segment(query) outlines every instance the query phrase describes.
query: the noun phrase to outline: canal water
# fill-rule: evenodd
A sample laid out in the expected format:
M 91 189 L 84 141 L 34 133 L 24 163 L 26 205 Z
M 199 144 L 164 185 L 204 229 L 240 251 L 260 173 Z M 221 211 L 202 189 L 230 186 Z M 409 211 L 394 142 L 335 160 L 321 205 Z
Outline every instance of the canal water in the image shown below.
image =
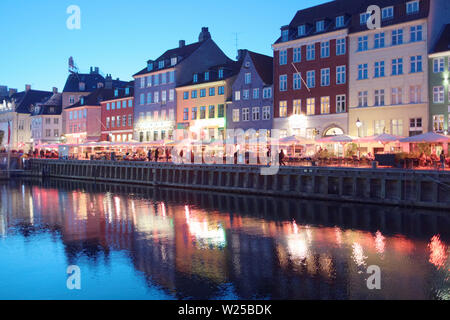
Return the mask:
M 180 190 L 55 180 L 26 180 L 0 183 L 0 299 L 311 299 L 450 299 L 450 213 L 402 208 L 274 198 Z M 67 274 L 69 266 L 79 266 L 81 290 L 68 290 L 75 274 Z M 368 270 L 379 268 L 381 289 L 370 290 L 368 284 L 377 284 Z

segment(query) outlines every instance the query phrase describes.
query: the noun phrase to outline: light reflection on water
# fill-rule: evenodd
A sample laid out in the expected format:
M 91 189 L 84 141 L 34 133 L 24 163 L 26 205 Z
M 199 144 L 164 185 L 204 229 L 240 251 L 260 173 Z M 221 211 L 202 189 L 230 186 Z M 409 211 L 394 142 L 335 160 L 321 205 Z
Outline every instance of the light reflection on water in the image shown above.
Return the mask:
M 449 224 L 448 213 L 384 207 L 265 198 L 237 195 L 223 195 L 190 191 L 85 184 L 65 181 L 19 182 L 0 185 L 0 298 L 9 299 L 371 299 L 450 299 Z M 82 269 L 82 291 L 66 290 L 66 267 L 77 264 Z M 382 291 L 367 290 L 367 268 L 372 265 L 380 266 L 382 273 Z

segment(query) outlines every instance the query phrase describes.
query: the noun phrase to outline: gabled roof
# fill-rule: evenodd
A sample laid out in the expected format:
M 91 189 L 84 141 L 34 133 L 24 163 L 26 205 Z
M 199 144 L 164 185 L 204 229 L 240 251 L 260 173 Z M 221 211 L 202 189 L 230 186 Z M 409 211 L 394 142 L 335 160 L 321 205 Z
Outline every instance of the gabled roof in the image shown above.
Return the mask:
M 210 67 L 206 69 L 199 69 L 194 71 L 190 80 L 185 83 L 180 85 L 179 87 L 183 87 L 188 86 L 201 84 L 208 83 L 225 80 L 237 75 L 239 72 L 242 65 L 242 60 L 238 61 L 234 61 L 230 59 L 225 63 Z M 219 79 L 219 70 L 223 69 L 223 77 Z M 206 80 L 205 77 L 206 72 L 209 72 L 209 80 Z M 197 82 L 194 82 L 193 79 L 195 74 L 197 74 Z
M 169 63 L 172 57 L 176 57 L 180 59 L 177 63 L 187 58 L 191 55 L 199 48 L 200 48 L 204 41 L 202 42 L 198 42 L 187 45 L 180 47 L 168 50 L 154 61 L 149 60 L 148 63 L 153 63 L 153 70 L 148 72 L 148 66 L 134 75 L 135 76 L 146 74 L 153 72 L 155 72 L 173 67 Z M 159 61 L 165 61 L 164 68 L 158 68 Z
M 450 24 L 447 24 L 444 28 L 439 39 L 438 40 L 433 50 L 433 53 L 436 53 L 450 51 Z
M 81 74 L 75 73 L 71 73 L 68 77 L 66 81 L 65 88 L 64 86 L 63 92 L 92 92 L 98 88 L 99 83 L 105 84 L 105 78 L 101 75 L 97 73 Z M 85 83 L 85 90 L 81 91 L 79 85 L 80 81 Z
M 264 55 L 250 51 L 247 52 L 252 60 L 256 70 L 259 75 L 264 83 L 268 85 L 272 85 L 273 83 L 273 58 L 269 56 Z
M 85 97 L 83 97 L 76 103 L 66 108 L 66 109 L 70 109 L 75 108 L 86 106 L 100 106 L 101 102 L 105 100 L 112 100 L 110 99 L 114 97 L 114 89 L 99 88 Z
M 30 114 L 31 110 L 31 104 L 42 103 L 48 100 L 53 94 L 52 92 L 43 91 L 35 90 L 29 90 L 17 93 L 6 99 L 8 101 L 15 102 L 15 112 L 25 114 Z
M 31 112 L 32 117 L 33 116 L 44 115 L 60 115 L 62 112 L 62 93 L 55 93 L 44 103 L 37 103 Z

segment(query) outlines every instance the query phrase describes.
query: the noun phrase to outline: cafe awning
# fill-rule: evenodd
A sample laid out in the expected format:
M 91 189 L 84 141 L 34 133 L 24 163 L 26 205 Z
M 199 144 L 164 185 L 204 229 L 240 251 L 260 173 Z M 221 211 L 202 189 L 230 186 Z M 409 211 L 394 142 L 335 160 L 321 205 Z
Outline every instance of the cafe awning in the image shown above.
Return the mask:
M 433 132 L 430 132 L 423 134 L 406 138 L 399 141 L 402 143 L 449 143 L 450 141 L 450 137 L 440 134 Z

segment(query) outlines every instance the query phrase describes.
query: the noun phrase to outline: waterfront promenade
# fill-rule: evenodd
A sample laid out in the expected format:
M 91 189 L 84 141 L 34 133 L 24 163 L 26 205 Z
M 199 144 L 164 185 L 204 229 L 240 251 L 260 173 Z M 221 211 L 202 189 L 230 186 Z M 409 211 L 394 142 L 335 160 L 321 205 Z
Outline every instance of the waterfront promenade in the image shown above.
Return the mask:
M 261 175 L 261 166 L 243 165 L 208 165 L 138 162 L 55 160 L 30 159 L 27 172 L 31 176 L 132 184 L 235 193 L 340 201 L 444 209 L 450 209 L 450 173 L 446 171 L 431 171 L 396 169 L 348 168 L 322 167 L 281 167 L 277 175 Z

